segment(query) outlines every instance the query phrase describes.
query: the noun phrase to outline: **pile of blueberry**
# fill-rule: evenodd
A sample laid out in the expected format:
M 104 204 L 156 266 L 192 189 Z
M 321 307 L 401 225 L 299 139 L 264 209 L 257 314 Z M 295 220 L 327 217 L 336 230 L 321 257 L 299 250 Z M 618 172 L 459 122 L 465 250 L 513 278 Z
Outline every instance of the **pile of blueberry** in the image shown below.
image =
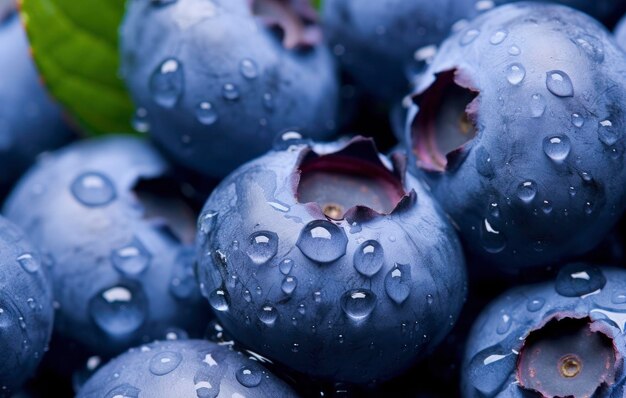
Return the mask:
M 119 36 L 120 74 L 136 107 L 133 136 L 114 131 L 96 138 L 47 92 L 29 50 L 30 45 L 14 0 L 0 1 L 0 397 L 161 398 L 317 397 L 626 398 L 626 235 L 619 225 L 626 209 L 626 47 L 626 1 L 400 0 L 269 0 L 128 0 Z

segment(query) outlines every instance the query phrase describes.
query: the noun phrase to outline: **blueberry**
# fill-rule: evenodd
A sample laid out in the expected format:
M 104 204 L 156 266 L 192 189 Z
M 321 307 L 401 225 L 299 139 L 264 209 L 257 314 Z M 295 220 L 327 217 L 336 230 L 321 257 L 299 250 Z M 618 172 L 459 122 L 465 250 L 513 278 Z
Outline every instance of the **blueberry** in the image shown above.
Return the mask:
M 43 266 L 39 253 L 25 238 L 22 232 L 14 225 L 0 216 L 0 350 L 2 357 L 0 364 L 0 397 L 8 397 L 33 375 L 46 350 L 51 334 L 54 314 L 52 298 L 52 289 L 49 275 Z
M 620 20 L 615 29 L 614 33 L 615 39 L 620 47 L 625 50 L 626 50 L 626 17 Z
M 575 397 L 594 396 L 595 391 L 601 391 L 601 397 L 620 397 L 626 375 L 621 364 L 626 348 L 624 337 L 626 306 L 626 271 L 614 268 L 600 268 L 582 263 L 575 263 L 563 268 L 554 281 L 518 287 L 507 292 L 491 304 L 476 321 L 467 343 L 463 374 L 463 397 L 528 397 L 531 392 L 541 393 L 545 396 L 570 396 Z
M 396 154 L 391 162 L 379 155 L 370 139 L 356 138 L 338 149 L 334 145 L 312 146 L 294 137 L 277 150 L 241 167 L 223 181 L 210 197 L 199 219 L 197 246 L 199 255 L 198 275 L 202 292 L 208 299 L 223 326 L 234 338 L 263 355 L 309 376 L 353 383 L 370 383 L 397 376 L 444 338 L 458 316 L 465 294 L 464 260 L 453 228 L 422 183 L 405 173 L 405 158 Z
M 122 30 L 123 75 L 140 111 L 148 123 L 151 136 L 175 160 L 184 166 L 210 177 L 223 177 L 241 164 L 269 150 L 276 136 L 288 130 L 296 130 L 313 138 L 324 139 L 332 136 L 337 115 L 338 85 L 333 59 L 321 42 L 320 30 L 315 23 L 316 15 L 306 1 L 244 0 L 184 0 L 161 2 L 138 0 L 130 3 Z
M 326 0 L 323 4 L 323 15 L 324 31 L 330 46 L 342 65 L 361 87 L 383 100 L 397 100 L 409 92 L 409 78 L 414 74 L 420 72 L 436 53 L 437 47 L 450 33 L 454 26 L 458 27 L 477 14 L 473 0 L 448 0 L 435 2 L 419 0 L 394 0 L 365 2 L 357 0 Z
M 562 6 L 525 3 L 500 7 L 477 18 L 463 30 L 446 41 L 432 64 L 420 80 L 413 97 L 414 104 L 409 115 L 405 141 L 413 159 L 409 163 L 416 173 L 427 172 L 435 196 L 459 227 L 466 246 L 478 263 L 490 264 L 502 270 L 515 272 L 523 268 L 552 264 L 587 252 L 599 243 L 622 213 L 626 204 L 626 170 L 624 166 L 624 139 L 626 87 L 623 83 L 626 57 L 600 25 L 584 14 Z
M 297 397 L 296 393 L 284 382 L 270 373 L 257 361 L 247 358 L 242 354 L 210 342 L 198 340 L 157 342 L 132 349 L 109 362 L 92 377 L 77 394 L 78 398 L 123 397 L 133 398 L 142 397 L 160 398 L 179 397 L 216 397 L 220 396 L 237 397 Z
M 77 342 L 91 355 L 112 356 L 146 339 L 163 338 L 169 333 L 199 334 L 206 325 L 206 310 L 195 281 L 193 266 L 195 256 L 191 244 L 195 235 L 195 215 L 178 193 L 178 183 L 170 178 L 168 166 L 153 148 L 139 139 L 112 136 L 107 138 L 84 141 L 67 147 L 44 158 L 25 175 L 7 200 L 5 211 L 7 217 L 23 227 L 34 242 L 44 250 L 44 257 L 51 265 L 56 300 L 58 304 L 55 332 L 59 339 Z
M 61 110 L 48 96 L 41 84 L 33 62 L 29 54 L 29 45 L 17 13 L 8 13 L 7 19 L 3 19 L 3 4 L 0 8 L 0 68 L 2 75 L 0 82 L 0 203 L 15 180 L 34 162 L 37 155 L 44 151 L 54 149 L 70 141 L 73 134 L 62 119 Z

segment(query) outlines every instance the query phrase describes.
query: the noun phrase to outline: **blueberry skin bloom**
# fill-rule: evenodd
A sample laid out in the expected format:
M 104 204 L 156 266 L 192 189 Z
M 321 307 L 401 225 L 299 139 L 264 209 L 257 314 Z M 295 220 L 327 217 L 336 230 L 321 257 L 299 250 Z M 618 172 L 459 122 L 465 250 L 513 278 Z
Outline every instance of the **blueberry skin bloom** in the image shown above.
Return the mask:
M 465 19 L 470 19 L 478 14 L 474 0 L 447 0 L 435 2 L 420 0 L 391 0 L 377 1 L 345 0 L 327 0 L 323 2 L 322 17 L 325 37 L 343 67 L 356 82 L 368 92 L 383 100 L 389 101 L 398 100 L 410 92 L 409 78 L 422 70 L 435 54 L 438 46 L 450 33 L 454 24 L 461 25 Z
M 623 132 L 626 125 L 624 71 L 626 67 L 626 55 L 618 49 L 606 30 L 590 17 L 566 7 L 531 3 L 519 3 L 498 8 L 477 18 L 466 28 L 445 42 L 435 60 L 420 80 L 413 97 L 405 139 L 411 155 L 410 167 L 427 173 L 435 196 L 459 227 L 467 248 L 478 261 L 508 272 L 516 272 L 523 268 L 546 265 L 585 253 L 597 245 L 624 211 L 626 187 Z
M 378 154 L 371 140 L 356 138 L 338 149 L 310 146 L 296 139 L 283 142 L 285 149 L 273 151 L 241 167 L 223 181 L 209 198 L 199 219 L 197 246 L 199 252 L 198 275 L 201 290 L 208 299 L 222 325 L 238 341 L 269 358 L 312 377 L 355 383 L 370 383 L 396 376 L 434 347 L 452 327 L 464 302 L 466 277 L 462 252 L 452 227 L 423 185 L 404 171 L 404 156 L 395 155 L 392 165 Z
M 626 272 L 622 269 L 606 267 L 601 268 L 582 263 L 565 266 L 553 281 L 515 288 L 507 292 L 497 299 L 477 318 L 468 339 L 463 369 L 463 396 L 468 398 L 477 397 L 499 397 L 570 396 L 575 398 L 586 397 L 623 397 L 626 374 L 623 366 L 626 344 L 624 335 L 626 307 Z
M 11 396 L 35 371 L 47 348 L 51 333 L 54 314 L 52 292 L 50 277 L 42 265 L 40 256 L 31 244 L 27 242 L 22 232 L 13 224 L 0 216 L 0 350 L 2 357 L 0 364 L 0 397 Z
M 5 211 L 6 216 L 24 228 L 52 264 L 51 269 L 58 308 L 56 314 L 55 331 L 60 337 L 76 341 L 93 355 L 112 356 L 146 340 L 164 337 L 170 332 L 187 331 L 191 336 L 200 333 L 206 325 L 204 304 L 193 274 L 193 251 L 187 244 L 192 243 L 195 235 L 195 216 L 176 193 L 177 183 L 168 178 L 168 166 L 155 150 L 142 140 L 111 135 L 109 138 L 84 141 L 67 147 L 44 158 L 25 175 L 7 200 Z
M 150 134 L 171 158 L 188 168 L 210 177 L 221 178 L 245 162 L 263 154 L 271 148 L 275 138 L 286 130 L 296 130 L 312 138 L 325 140 L 333 135 L 337 117 L 338 85 L 333 59 L 321 42 L 320 29 L 315 25 L 316 13 L 305 0 L 278 1 L 274 0 L 191 0 L 165 1 L 135 0 L 129 3 L 121 35 L 124 78 L 142 116 L 149 124 Z
M 3 11 L 0 9 L 0 68 L 2 75 L 0 82 L 0 203 L 10 187 L 35 160 L 37 155 L 44 151 L 57 148 L 70 141 L 73 135 L 62 119 L 61 109 L 50 99 L 42 86 L 30 55 L 28 42 L 17 13 L 9 13 L 7 19 L 3 20 Z
M 262 398 L 293 397 L 299 396 L 287 384 L 272 374 L 256 361 L 248 358 L 242 354 L 211 342 L 198 340 L 182 340 L 156 342 L 132 349 L 109 362 L 93 375 L 77 394 L 78 398 L 121 397 L 144 397 L 159 398 L 182 397 L 256 397 Z

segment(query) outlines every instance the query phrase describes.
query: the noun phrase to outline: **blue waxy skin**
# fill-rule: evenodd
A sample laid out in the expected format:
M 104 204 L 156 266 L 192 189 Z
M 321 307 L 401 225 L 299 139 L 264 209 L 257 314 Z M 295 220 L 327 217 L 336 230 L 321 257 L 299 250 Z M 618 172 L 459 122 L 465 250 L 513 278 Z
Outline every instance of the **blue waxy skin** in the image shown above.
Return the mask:
M 622 18 L 617 25 L 614 32 L 615 39 L 617 43 L 622 49 L 626 51 L 626 18 Z
M 194 255 L 188 244 L 194 241 L 195 229 L 195 215 L 179 201 L 175 194 L 176 182 L 166 180 L 161 187 L 149 183 L 168 176 L 169 167 L 152 146 L 139 139 L 112 136 L 107 138 L 84 141 L 67 147 L 44 158 L 24 176 L 8 199 L 4 210 L 7 217 L 22 226 L 50 262 L 58 308 L 56 313 L 55 332 L 59 337 L 79 343 L 90 355 L 112 356 L 147 339 L 162 338 L 169 332 L 187 331 L 191 336 L 199 334 L 206 325 L 206 304 L 199 293 L 193 273 Z
M 341 157 L 348 164 L 359 160 L 361 167 L 372 167 L 376 173 L 390 173 L 402 184 L 405 195 L 390 214 L 384 215 L 363 206 L 352 207 L 340 221 L 327 218 L 317 202 L 300 203 L 296 197 L 300 176 L 298 169 L 306 159 L 318 159 L 310 146 L 298 140 L 283 142 L 285 150 L 276 150 L 241 167 L 223 181 L 210 196 L 200 217 L 197 244 L 199 259 L 197 271 L 202 293 L 208 298 L 221 324 L 236 340 L 267 357 L 308 376 L 352 383 L 373 383 L 396 376 L 433 348 L 451 329 L 464 301 L 466 280 L 463 255 L 453 229 L 422 183 L 404 172 L 402 156 L 394 156 L 394 167 L 384 165 L 370 140 L 358 137 L 339 150 L 334 146 L 313 147 L 315 151 Z
M 278 2 L 271 0 L 194 0 L 162 1 L 138 0 L 130 2 L 121 33 L 123 68 L 125 80 L 138 108 L 148 114 L 143 116 L 150 125 L 150 133 L 157 143 L 173 160 L 190 169 L 215 178 L 223 177 L 243 163 L 270 150 L 274 139 L 285 131 L 294 130 L 315 139 L 326 139 L 332 137 L 336 123 L 339 86 L 332 57 L 323 44 L 315 44 L 315 37 L 296 38 L 290 30 L 282 44 L 273 27 L 267 27 L 262 16 L 253 15 L 251 8 L 277 4 L 298 10 L 308 18 L 315 19 L 308 7 L 302 1 Z
M 181 340 L 157 342 L 132 349 L 109 362 L 90 378 L 77 395 L 78 398 L 122 397 L 144 397 L 159 398 L 182 397 L 256 397 L 262 398 L 293 397 L 299 396 L 287 384 L 272 374 L 256 361 L 248 358 L 242 354 L 211 342 L 198 340 Z
M 325 37 L 342 65 L 361 87 L 385 101 L 392 101 L 400 99 L 410 91 L 409 78 L 424 68 L 426 61 L 434 55 L 436 48 L 449 34 L 454 24 L 466 18 L 471 18 L 478 14 L 474 6 L 475 0 L 448 0 L 435 2 L 420 0 L 392 0 L 363 2 L 359 0 L 327 0 L 323 2 L 322 17 Z
M 515 273 L 521 269 L 547 265 L 583 254 L 597 245 L 619 218 L 626 203 L 626 170 L 624 166 L 624 139 L 626 88 L 624 77 L 626 57 L 602 26 L 584 14 L 562 6 L 522 3 L 500 7 L 479 17 L 463 30 L 446 41 L 415 90 L 405 138 L 412 159 L 409 163 L 419 173 L 426 170 L 435 196 L 459 227 L 462 238 L 477 263 L 490 264 L 503 271 Z M 476 130 L 476 137 L 448 153 L 446 168 L 433 167 L 428 150 L 419 144 L 446 131 L 420 128 L 420 123 L 429 121 L 428 111 L 437 111 L 437 86 L 451 76 L 454 70 L 455 87 L 478 95 L 465 111 Z M 464 112 L 459 107 L 459 120 Z
M 2 357 L 0 364 L 0 397 L 10 397 L 27 379 L 33 375 L 46 350 L 51 334 L 54 315 L 50 276 L 42 264 L 40 255 L 15 225 L 4 218 L 0 216 L 0 350 Z
M 26 35 L 16 13 L 8 13 L 6 19 L 2 18 L 4 11 L 0 8 L 0 68 L 2 75 L 0 82 L 0 203 L 13 183 L 35 160 L 37 155 L 44 151 L 56 148 L 70 141 L 73 135 L 62 119 L 61 109 L 50 99 L 42 86 L 30 55 Z
M 590 318 L 595 329 L 600 331 L 613 340 L 615 350 L 618 355 L 618 365 L 622 365 L 626 347 L 624 333 L 624 315 L 626 311 L 626 272 L 622 269 L 605 267 L 599 268 L 585 264 L 579 263 L 564 267 L 554 281 L 518 287 L 505 293 L 491 304 L 476 320 L 467 343 L 463 372 L 463 396 L 468 398 L 479 397 L 524 397 L 535 396 L 516 384 L 516 367 L 519 355 L 529 334 L 554 319 L 573 318 L 577 319 Z M 602 397 L 622 397 L 622 390 L 626 374 L 622 366 L 617 368 L 614 382 L 603 391 Z

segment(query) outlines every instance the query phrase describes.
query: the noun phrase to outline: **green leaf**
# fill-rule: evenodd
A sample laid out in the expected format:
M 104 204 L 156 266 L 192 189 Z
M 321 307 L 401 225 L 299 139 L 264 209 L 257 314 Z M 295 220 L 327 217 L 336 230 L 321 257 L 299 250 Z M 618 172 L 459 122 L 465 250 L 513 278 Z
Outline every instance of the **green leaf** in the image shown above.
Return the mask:
M 68 112 L 92 134 L 117 133 L 133 133 L 131 122 L 134 108 L 125 86 L 119 76 L 118 30 L 125 10 L 125 0 L 22 0 L 21 13 L 30 41 L 35 61 L 49 90 L 65 107 Z
M 313 0 L 313 4 L 316 9 L 319 10 L 321 9 L 322 3 L 323 0 Z

